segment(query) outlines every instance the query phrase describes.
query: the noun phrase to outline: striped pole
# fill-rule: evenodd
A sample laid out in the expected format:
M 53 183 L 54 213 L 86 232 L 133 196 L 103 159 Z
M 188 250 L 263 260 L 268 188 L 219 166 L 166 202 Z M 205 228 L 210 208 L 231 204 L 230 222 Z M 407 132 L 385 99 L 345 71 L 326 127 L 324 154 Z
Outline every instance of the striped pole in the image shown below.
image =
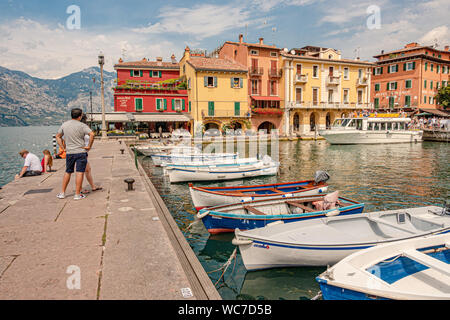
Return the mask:
M 56 136 L 57 135 L 53 134 L 53 151 L 55 156 L 56 154 L 56 148 L 57 144 L 56 140 Z

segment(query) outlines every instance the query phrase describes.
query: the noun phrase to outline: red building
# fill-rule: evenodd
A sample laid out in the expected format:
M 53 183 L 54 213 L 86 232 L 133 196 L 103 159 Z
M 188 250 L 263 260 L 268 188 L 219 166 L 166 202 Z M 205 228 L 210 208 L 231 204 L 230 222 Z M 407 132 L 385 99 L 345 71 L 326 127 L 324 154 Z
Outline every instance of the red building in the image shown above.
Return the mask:
M 180 80 L 179 65 L 172 54 L 172 62 L 163 62 L 161 58 L 157 58 L 155 62 L 144 58 L 140 61 L 125 62 L 121 59 L 114 67 L 117 72 L 117 85 L 114 89 L 114 112 L 121 112 L 132 113 L 136 121 L 143 122 L 140 126 L 148 129 L 148 133 L 157 132 L 160 126 L 163 132 L 170 132 L 175 129 L 182 128 L 189 130 L 189 123 L 188 96 L 185 83 Z

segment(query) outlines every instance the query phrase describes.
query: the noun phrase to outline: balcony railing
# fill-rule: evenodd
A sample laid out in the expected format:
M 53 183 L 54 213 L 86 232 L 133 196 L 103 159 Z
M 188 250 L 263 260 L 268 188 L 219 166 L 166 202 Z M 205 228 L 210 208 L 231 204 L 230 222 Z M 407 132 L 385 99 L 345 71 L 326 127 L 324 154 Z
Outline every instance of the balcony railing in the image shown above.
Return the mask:
M 358 78 L 356 81 L 356 85 L 359 86 L 368 86 L 369 82 L 367 78 Z
M 250 76 L 262 76 L 264 72 L 264 68 L 262 67 L 251 67 L 250 66 L 249 71 Z
M 296 74 L 295 76 L 295 80 L 296 82 L 305 83 L 308 81 L 308 75 L 302 74 Z
M 340 76 L 328 76 L 327 79 L 327 85 L 339 85 L 340 83 Z
M 294 109 L 312 109 L 316 108 L 321 109 L 372 109 L 374 104 L 370 103 L 360 103 L 362 104 L 354 103 L 344 103 L 336 102 L 332 103 L 324 102 L 320 102 L 315 103 L 311 102 L 296 101 L 294 105 L 291 107 Z
M 214 110 L 213 114 L 204 110 L 200 113 L 202 114 L 202 118 L 249 118 L 250 114 L 249 110 L 239 110 L 239 112 L 235 112 L 238 110 Z
M 269 77 L 276 78 L 281 77 L 282 75 L 282 69 L 276 69 L 273 68 L 269 69 Z

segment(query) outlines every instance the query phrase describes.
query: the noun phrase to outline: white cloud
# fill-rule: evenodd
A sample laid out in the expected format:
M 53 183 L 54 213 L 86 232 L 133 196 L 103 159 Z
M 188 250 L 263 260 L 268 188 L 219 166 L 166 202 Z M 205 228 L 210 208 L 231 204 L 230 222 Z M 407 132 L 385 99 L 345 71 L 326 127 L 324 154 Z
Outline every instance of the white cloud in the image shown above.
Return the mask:
M 97 65 L 97 55 L 101 50 L 105 55 L 105 69 L 113 72 L 113 66 L 122 54 L 122 48 L 125 52 L 127 60 L 139 60 L 144 57 L 153 59 L 157 56 L 163 56 L 167 61 L 173 52 L 179 58 L 183 51 L 182 47 L 167 40 L 154 36 L 143 37 L 128 30 L 117 31 L 102 33 L 82 29 L 71 31 L 60 25 L 53 27 L 30 19 L 20 18 L 15 20 L 6 22 L 0 25 L 0 37 L 2 41 L 1 48 L 2 58 L 0 64 L 7 68 L 23 71 L 37 77 L 46 78 L 56 78 L 64 76 L 73 72 L 77 72 L 85 68 Z
M 448 42 L 450 38 L 450 34 L 449 29 L 447 26 L 443 25 L 435 28 L 426 33 L 423 37 L 420 38 L 420 42 L 425 45 L 432 45 L 436 43 L 441 44 L 448 44 Z

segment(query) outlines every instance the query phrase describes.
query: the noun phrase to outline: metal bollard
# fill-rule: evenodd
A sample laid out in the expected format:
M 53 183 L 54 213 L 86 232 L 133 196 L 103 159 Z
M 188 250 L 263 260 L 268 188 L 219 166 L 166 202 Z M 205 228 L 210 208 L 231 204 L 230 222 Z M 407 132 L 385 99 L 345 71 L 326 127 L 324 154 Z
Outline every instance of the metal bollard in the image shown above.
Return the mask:
M 56 147 L 57 143 L 56 140 L 56 136 L 57 135 L 53 134 L 53 151 L 55 156 L 56 154 Z
M 127 191 L 131 191 L 135 189 L 133 189 L 133 183 L 136 181 L 132 178 L 128 178 L 123 181 L 128 184 L 128 188 Z

